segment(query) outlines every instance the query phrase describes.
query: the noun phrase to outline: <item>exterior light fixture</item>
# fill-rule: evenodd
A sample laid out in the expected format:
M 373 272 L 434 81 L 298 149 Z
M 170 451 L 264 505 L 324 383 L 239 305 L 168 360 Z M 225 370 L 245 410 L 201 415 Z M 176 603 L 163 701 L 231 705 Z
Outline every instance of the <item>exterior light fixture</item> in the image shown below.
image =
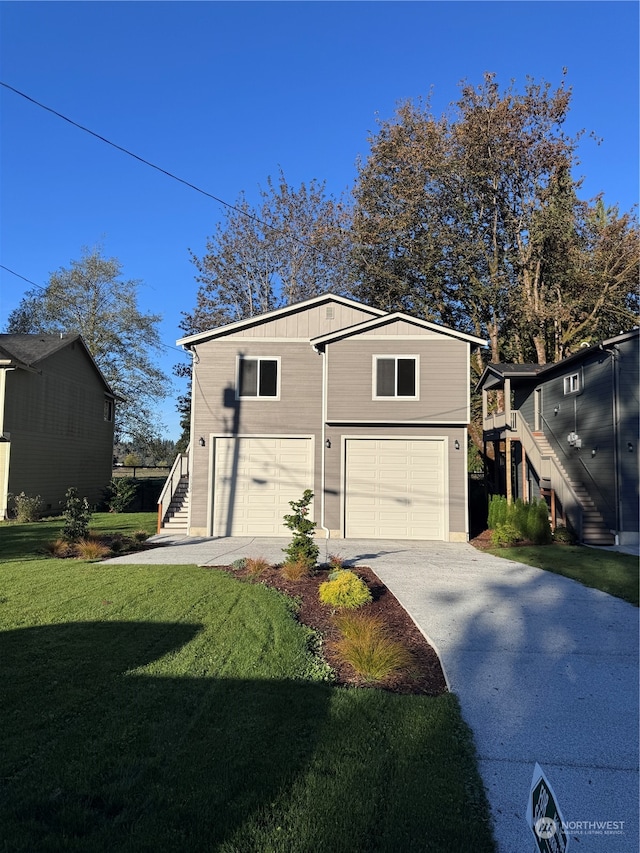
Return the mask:
M 205 445 L 205 441 L 204 437 L 201 436 L 199 439 L 199 445 L 202 447 L 206 446 Z
M 592 458 L 595 457 L 598 449 L 597 447 L 591 450 L 591 454 Z
M 633 452 L 633 443 L 631 442 L 627 442 L 627 448 L 629 452 Z
M 456 451 L 460 450 L 460 443 L 458 439 L 456 439 L 454 443 L 454 446 Z
M 332 448 L 331 447 L 331 441 L 328 437 L 325 441 L 325 447 L 328 449 Z
M 554 415 L 557 415 L 559 411 L 560 407 L 561 406 L 557 405 L 554 408 Z

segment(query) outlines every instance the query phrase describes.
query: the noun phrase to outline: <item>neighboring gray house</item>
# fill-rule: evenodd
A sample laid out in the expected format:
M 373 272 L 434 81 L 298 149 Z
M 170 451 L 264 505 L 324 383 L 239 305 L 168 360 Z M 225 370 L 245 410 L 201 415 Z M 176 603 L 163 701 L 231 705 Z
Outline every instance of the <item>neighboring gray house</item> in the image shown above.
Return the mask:
M 59 512 L 67 489 L 73 486 L 92 503 L 98 503 L 112 475 L 115 396 L 99 370 L 80 336 L 0 334 L 0 519 L 8 516 L 8 494 L 41 495 L 45 511 Z
M 484 442 L 493 444 L 496 463 L 493 487 L 495 492 L 528 499 L 543 494 L 550 504 L 553 523 L 566 522 L 586 544 L 637 544 L 639 539 L 639 470 L 638 466 L 639 402 L 639 365 L 638 328 L 580 350 L 559 363 L 543 365 L 490 364 L 477 385 L 483 391 Z
M 182 525 L 192 535 L 288 536 L 282 517 L 307 488 L 314 492 L 313 516 L 320 536 L 359 538 L 403 538 L 463 541 L 468 538 L 467 501 L 467 425 L 470 419 L 469 382 L 470 349 L 486 341 L 400 313 L 387 313 L 342 297 L 327 294 L 177 341 L 193 353 L 191 446 L 188 455 L 178 459 L 161 499 L 160 526 L 178 524 L 174 513 L 186 493 Z

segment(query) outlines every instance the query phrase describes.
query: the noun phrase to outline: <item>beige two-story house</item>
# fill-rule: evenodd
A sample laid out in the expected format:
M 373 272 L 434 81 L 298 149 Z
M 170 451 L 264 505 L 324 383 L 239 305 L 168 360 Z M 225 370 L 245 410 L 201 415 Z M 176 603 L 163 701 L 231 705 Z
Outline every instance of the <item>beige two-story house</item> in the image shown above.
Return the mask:
M 30 497 L 41 496 L 43 512 L 58 513 L 62 510 L 67 489 L 74 487 L 94 505 L 99 504 L 111 477 L 113 455 L 115 396 L 79 335 L 21 334 L 0 334 L 0 518 L 7 518 L 14 506 L 9 496 L 23 492 Z
M 400 313 L 388 313 L 339 296 L 327 294 L 177 341 L 193 354 L 191 443 L 188 458 L 181 461 L 183 490 L 188 470 L 188 508 L 185 519 L 185 533 L 208 536 L 289 536 L 282 517 L 307 488 L 314 492 L 313 514 L 319 536 L 334 538 L 394 538 L 463 541 L 468 538 L 467 503 L 467 426 L 470 420 L 469 373 L 470 350 L 486 341 Z M 161 516 L 164 523 L 171 495 L 166 494 Z

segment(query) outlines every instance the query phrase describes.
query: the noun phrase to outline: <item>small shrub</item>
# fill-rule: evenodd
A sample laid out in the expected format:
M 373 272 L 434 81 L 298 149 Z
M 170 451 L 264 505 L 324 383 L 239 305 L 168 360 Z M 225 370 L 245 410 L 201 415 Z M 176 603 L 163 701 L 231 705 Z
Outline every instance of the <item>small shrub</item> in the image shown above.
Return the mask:
M 63 516 L 65 520 L 65 525 L 62 531 L 62 537 L 71 542 L 75 542 L 88 537 L 90 520 L 92 514 L 86 497 L 80 498 L 77 494 L 77 490 L 71 486 L 65 494 L 66 501 Z
M 268 569 L 270 564 L 264 558 L 247 558 L 245 562 L 245 568 L 248 574 L 253 577 L 258 577 Z
M 110 552 L 110 548 L 98 539 L 91 538 L 79 540 L 75 545 L 75 554 L 78 558 L 86 560 L 95 560 L 105 558 Z
M 56 558 L 66 558 L 72 555 L 72 546 L 68 541 L 62 538 L 57 539 L 47 543 L 45 547 L 47 553 Z
M 124 538 L 120 535 L 116 534 L 111 538 L 110 545 L 110 549 L 112 553 L 116 554 L 122 552 L 125 548 L 125 543 Z
M 26 495 L 23 491 L 17 495 L 13 495 L 12 498 L 15 508 L 16 520 L 20 523 L 29 523 L 37 521 L 39 519 L 43 504 L 40 495 L 32 496 Z
M 519 539 L 521 538 L 518 530 L 512 522 L 506 522 L 499 525 L 492 531 L 491 540 L 493 545 L 497 547 L 510 547 L 516 544 Z
M 139 487 L 139 483 L 132 478 L 128 477 L 118 477 L 112 479 L 105 493 L 105 501 L 110 512 L 115 513 L 119 513 L 124 512 L 134 499 Z
M 320 601 L 324 604 L 339 608 L 353 609 L 371 602 L 372 598 L 371 593 L 365 582 L 350 570 L 342 570 L 337 572 L 334 578 L 320 584 L 319 591 Z
M 144 542 L 148 539 L 150 534 L 144 530 L 138 530 L 133 533 L 133 538 L 136 542 L 140 543 Z
M 246 562 L 247 562 L 245 558 L 240 558 L 232 561 L 231 567 L 233 571 L 243 571 L 246 567 Z
M 305 490 L 301 500 L 288 502 L 294 512 L 284 515 L 284 523 L 286 527 L 293 531 L 293 540 L 283 551 L 287 556 L 287 562 L 296 562 L 303 559 L 310 568 L 315 568 L 319 552 L 319 548 L 314 539 L 316 523 L 308 518 L 310 504 L 314 496 L 312 490 Z
M 282 575 L 289 581 L 298 581 L 310 577 L 312 573 L 312 569 L 309 565 L 308 561 L 304 559 L 299 559 L 295 561 L 286 561 L 281 568 Z
M 342 615 L 335 620 L 342 637 L 334 643 L 335 650 L 341 659 L 349 663 L 357 673 L 367 681 L 375 683 L 383 681 L 400 670 L 405 669 L 413 663 L 412 655 L 403 645 L 390 637 L 381 616 L 362 612 Z
M 547 545 L 552 543 L 552 536 L 549 519 L 549 512 L 545 499 L 541 499 L 538 501 L 530 504 L 527 522 L 527 537 L 536 545 Z
M 488 510 L 488 518 L 487 523 L 488 529 L 493 530 L 501 524 L 504 524 L 507 518 L 508 507 L 506 497 L 499 495 L 494 495 L 490 498 Z
M 329 568 L 333 570 L 340 570 L 344 568 L 344 560 L 341 556 L 337 555 L 330 554 L 328 557 Z
M 562 544 L 573 544 L 576 542 L 576 538 L 570 529 L 563 526 L 558 526 L 553 533 L 553 541 Z

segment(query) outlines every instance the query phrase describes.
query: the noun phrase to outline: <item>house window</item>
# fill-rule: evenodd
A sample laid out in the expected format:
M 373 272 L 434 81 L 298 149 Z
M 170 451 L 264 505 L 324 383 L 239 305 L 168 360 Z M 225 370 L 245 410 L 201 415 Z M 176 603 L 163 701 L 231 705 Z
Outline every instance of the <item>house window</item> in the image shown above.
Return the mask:
M 104 421 L 112 422 L 114 418 L 114 404 L 113 400 L 109 399 L 104 399 L 103 415 Z
M 238 359 L 238 372 L 237 393 L 238 399 L 249 398 L 266 398 L 277 399 L 279 395 L 279 358 L 259 357 L 252 358 L 242 357 Z
M 390 398 L 417 399 L 418 377 L 418 356 L 374 356 L 373 394 L 374 398 L 386 399 Z
M 575 373 L 568 376 L 564 377 L 564 395 L 579 391 L 579 374 Z

